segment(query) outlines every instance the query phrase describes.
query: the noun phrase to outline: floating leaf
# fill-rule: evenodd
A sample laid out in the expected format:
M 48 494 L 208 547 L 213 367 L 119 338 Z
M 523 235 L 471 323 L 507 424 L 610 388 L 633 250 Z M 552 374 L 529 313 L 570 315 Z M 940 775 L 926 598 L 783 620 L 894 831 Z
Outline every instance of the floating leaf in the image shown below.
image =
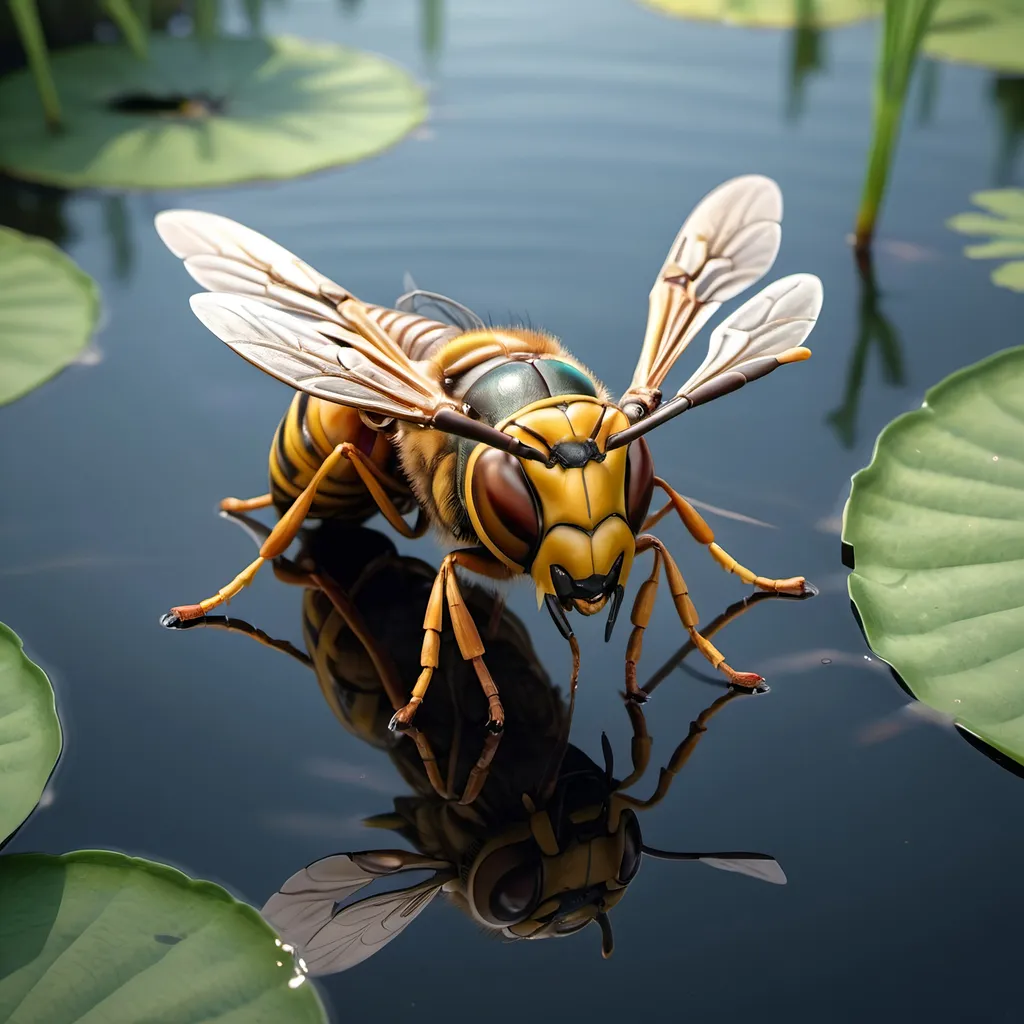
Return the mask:
M 37 387 L 72 362 L 89 341 L 98 317 L 99 301 L 95 283 L 52 243 L 0 227 L 0 406 Z
M 62 743 L 60 726 L 55 707 L 53 692 L 45 673 L 24 654 L 22 642 L 12 630 L 0 622 L 0 844 L 15 831 L 36 806 L 59 756 Z
M 971 259 L 987 259 L 1023 257 L 1003 264 L 993 271 L 991 276 L 994 284 L 1024 292 L 1024 189 L 1000 189 L 975 193 L 971 197 L 972 202 L 986 210 L 989 214 L 970 212 L 956 215 L 947 222 L 949 227 L 963 234 L 987 236 L 992 240 L 984 244 L 968 246 L 963 252 Z
M 1024 346 L 998 354 L 952 375 L 927 393 L 923 408 L 893 420 L 880 434 L 870 466 L 856 474 L 844 514 L 843 541 L 852 547 L 856 566 L 849 579 L 849 589 L 871 648 L 897 671 L 909 690 L 924 703 L 954 717 L 963 730 L 1024 765 L 1024 390 Z
M 930 30 L 924 42 L 924 51 L 930 56 L 955 62 L 974 64 L 992 69 L 1013 72 L 1024 72 L 1024 0 L 941 0 Z
M 64 187 L 112 187 L 165 189 L 214 186 L 255 179 L 283 179 L 362 159 L 397 141 L 425 117 L 425 93 L 405 71 L 381 57 L 333 45 L 317 45 L 294 39 L 222 38 L 208 41 L 163 37 L 150 39 L 149 60 L 141 63 L 125 46 L 95 44 L 55 53 L 51 66 L 62 100 L 65 131 L 55 134 L 46 129 L 31 77 L 23 70 L 0 80 L 0 164 L 14 176 Z
M 825 28 L 854 22 L 878 15 L 882 8 L 881 0 L 641 0 L 645 5 L 675 17 L 717 21 L 742 25 L 785 28 L 801 25 Z
M 326 1019 L 315 989 L 257 912 L 212 883 L 195 880 L 165 865 L 106 851 L 81 851 L 58 857 L 34 854 L 0 857 L 0 1019 L 10 1024 L 68 1024 L 90 1021 L 105 1024 L 137 1024 L 144 1021 L 192 1024 L 215 1021 L 219 1024 L 319 1024 Z

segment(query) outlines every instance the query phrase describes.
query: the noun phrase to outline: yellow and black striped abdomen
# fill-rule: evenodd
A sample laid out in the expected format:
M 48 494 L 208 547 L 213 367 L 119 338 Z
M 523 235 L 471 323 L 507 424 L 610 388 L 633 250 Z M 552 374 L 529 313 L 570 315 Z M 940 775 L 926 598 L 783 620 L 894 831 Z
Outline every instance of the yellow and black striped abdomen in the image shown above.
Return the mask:
M 276 431 L 269 458 L 270 490 L 277 510 L 282 514 L 308 485 L 324 460 L 338 444 L 348 441 L 358 448 L 391 477 L 395 478 L 395 487 L 388 489 L 400 510 L 407 511 L 413 507 L 413 496 L 402 480 L 395 451 L 387 435 L 368 428 L 353 409 L 332 403 L 327 403 L 301 392 L 296 394 Z M 329 477 L 322 482 L 309 514 L 314 519 L 336 518 L 359 523 L 378 511 L 376 505 L 349 461 L 343 459 Z

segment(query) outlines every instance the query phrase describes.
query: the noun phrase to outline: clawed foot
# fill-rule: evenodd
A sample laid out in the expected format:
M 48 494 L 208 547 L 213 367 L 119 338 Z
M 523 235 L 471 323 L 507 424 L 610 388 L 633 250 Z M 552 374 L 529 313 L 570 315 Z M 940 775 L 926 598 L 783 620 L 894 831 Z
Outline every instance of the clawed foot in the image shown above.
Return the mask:
M 770 585 L 756 584 L 759 589 L 766 591 L 800 597 L 810 597 L 818 594 L 818 589 L 801 576 L 780 580 L 770 581 Z
M 492 713 L 487 722 L 485 727 L 487 731 L 493 734 L 499 734 L 503 732 L 504 728 L 504 713 L 503 709 L 499 709 L 498 713 Z
M 160 624 L 166 628 L 179 628 L 192 621 L 206 616 L 201 604 L 184 606 L 177 606 L 173 608 L 160 619 Z
M 403 732 L 410 728 L 421 701 L 417 699 L 413 699 L 393 715 L 388 726 L 389 730 L 396 732 Z
M 639 706 L 647 703 L 650 699 L 650 694 L 639 688 L 628 690 L 622 693 L 622 697 L 627 703 Z
M 742 691 L 760 693 L 767 692 L 768 687 L 765 685 L 765 678 L 756 673 L 748 672 L 734 672 L 729 675 L 729 681 L 730 685 Z

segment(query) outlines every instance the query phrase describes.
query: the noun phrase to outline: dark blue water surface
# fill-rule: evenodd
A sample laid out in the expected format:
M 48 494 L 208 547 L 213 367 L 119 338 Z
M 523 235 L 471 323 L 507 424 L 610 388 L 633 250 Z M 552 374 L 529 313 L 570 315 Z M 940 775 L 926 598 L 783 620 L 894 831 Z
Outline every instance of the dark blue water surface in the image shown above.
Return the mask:
M 379 956 L 322 984 L 336 1020 L 620 1020 L 1017 1020 L 1024 785 L 946 729 L 906 713 L 907 697 L 865 647 L 849 605 L 837 527 L 851 474 L 869 460 L 877 431 L 950 371 L 1020 341 L 1020 298 L 990 285 L 987 266 L 967 261 L 943 220 L 967 207 L 970 192 L 1023 174 L 999 162 L 1003 132 L 988 71 L 935 65 L 931 101 L 916 82 L 892 176 L 875 262 L 882 309 L 902 339 L 903 386 L 884 383 L 878 349 L 868 352 L 857 408 L 846 407 L 848 447 L 827 417 L 845 402 L 858 333 L 859 285 L 847 241 L 865 169 L 876 25 L 822 33 L 820 66 L 793 95 L 791 34 L 671 20 L 627 0 L 454 0 L 445 7 L 441 50 L 433 61 L 422 50 L 419 6 L 410 0 L 368 0 L 354 10 L 321 0 L 270 7 L 268 29 L 374 49 L 408 66 L 431 85 L 430 121 L 412 137 L 367 163 L 298 181 L 205 192 L 66 199 L 67 250 L 101 284 L 105 308 L 98 366 L 76 367 L 1 413 L 0 613 L 53 678 L 68 741 L 49 802 L 10 844 L 17 851 L 112 847 L 174 863 L 259 905 L 296 869 L 335 850 L 389 845 L 359 823 L 406 790 L 390 760 L 337 726 L 308 670 L 247 640 L 207 630 L 172 634 L 157 625 L 165 607 L 212 593 L 251 558 L 251 541 L 213 514 L 217 498 L 263 490 L 269 441 L 290 393 L 216 343 L 188 310 L 192 284 L 152 230 L 153 213 L 177 205 L 219 212 L 263 231 L 370 301 L 392 302 L 408 269 L 422 286 L 450 293 L 496 321 L 523 316 L 560 336 L 618 394 L 628 382 L 642 337 L 647 291 L 681 220 L 705 191 L 732 175 L 758 171 L 779 180 L 787 202 L 783 244 L 774 275 L 813 270 L 825 281 L 825 310 L 810 343 L 815 358 L 663 428 L 651 440 L 659 474 L 693 497 L 771 525 L 708 516 L 726 549 L 765 575 L 807 574 L 822 590 L 812 602 L 763 602 L 719 637 L 732 665 L 768 675 L 772 692 L 724 709 L 666 801 L 642 816 L 645 840 L 665 848 L 765 849 L 784 865 L 790 884 L 779 888 L 689 863 L 647 862 L 612 915 L 618 948 L 602 962 L 596 928 L 560 942 L 488 942 L 469 919 L 440 899 Z M 602 729 L 625 758 L 629 733 L 620 698 L 625 627 L 604 647 L 600 620 L 579 625 L 584 665 L 572 740 L 599 761 Z M 656 764 L 667 757 L 715 690 L 677 671 L 647 707 Z M 669 519 L 658 530 L 680 562 L 704 621 L 745 592 Z M 300 642 L 300 594 L 265 575 L 231 609 L 268 632 Z M 568 652 L 527 586 L 510 595 L 554 681 L 566 680 Z M 652 671 L 681 644 L 681 628 L 665 594 L 646 637 L 645 666 Z M 441 550 L 426 539 L 397 545 L 435 563 Z M 125 218 L 120 249 L 110 229 Z

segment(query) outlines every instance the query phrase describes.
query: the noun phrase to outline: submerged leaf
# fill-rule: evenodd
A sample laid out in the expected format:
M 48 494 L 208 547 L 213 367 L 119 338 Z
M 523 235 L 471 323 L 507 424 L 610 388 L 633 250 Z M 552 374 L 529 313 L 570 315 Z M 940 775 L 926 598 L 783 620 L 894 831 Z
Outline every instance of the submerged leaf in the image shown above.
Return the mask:
M 924 50 L 929 56 L 952 61 L 979 65 L 990 69 L 1014 72 L 1024 72 L 1024 0 L 940 0 L 930 31 L 924 42 Z
M 882 0 L 641 0 L 645 5 L 672 16 L 752 26 L 786 28 L 799 25 L 826 28 L 850 23 L 878 15 L 882 8 Z
M 950 228 L 962 234 L 988 236 L 993 240 L 984 244 L 967 246 L 964 251 L 969 258 L 978 259 L 1024 256 L 1024 189 L 1000 189 L 978 192 L 971 196 L 972 202 L 990 211 L 993 215 L 968 212 L 951 217 L 947 223 Z M 994 284 L 1019 291 L 1024 290 L 1024 262 L 1013 261 L 996 268 L 991 275 Z
M 168 866 L 107 851 L 80 851 L 59 857 L 33 854 L 0 857 L 0 1019 L 10 1024 L 68 1024 L 85 1020 L 114 1024 L 160 1021 L 188 1024 L 215 1021 L 221 1024 L 321 1024 L 326 1018 L 315 989 L 257 912 L 212 883 L 195 880 Z
M 6 228 L 0 228 L 0 406 L 34 389 L 68 365 L 87 344 L 96 324 L 99 306 L 98 294 L 94 282 L 52 243 Z
M 61 730 L 55 707 L 53 692 L 45 673 L 24 654 L 22 642 L 12 630 L 0 622 L 0 844 L 17 829 L 35 807 L 57 762 L 62 744 Z
M 164 37 L 150 39 L 149 60 L 141 63 L 126 47 L 96 44 L 55 53 L 51 64 L 63 105 L 65 130 L 57 135 L 46 130 L 31 77 L 22 70 L 0 80 L 0 164 L 14 176 L 64 187 L 180 188 L 214 186 L 255 179 L 283 179 L 362 159 L 395 143 L 425 117 L 425 93 L 404 70 L 380 57 L 347 48 L 292 39 L 221 38 L 207 41 Z
M 855 566 L 848 588 L 871 648 L 895 669 L 916 698 L 955 718 L 958 725 L 1008 757 L 1024 764 L 1024 521 L 1024 345 L 996 355 L 956 373 L 929 391 L 922 408 L 895 419 L 879 436 L 871 464 L 856 474 L 844 514 L 843 541 L 853 547 Z

